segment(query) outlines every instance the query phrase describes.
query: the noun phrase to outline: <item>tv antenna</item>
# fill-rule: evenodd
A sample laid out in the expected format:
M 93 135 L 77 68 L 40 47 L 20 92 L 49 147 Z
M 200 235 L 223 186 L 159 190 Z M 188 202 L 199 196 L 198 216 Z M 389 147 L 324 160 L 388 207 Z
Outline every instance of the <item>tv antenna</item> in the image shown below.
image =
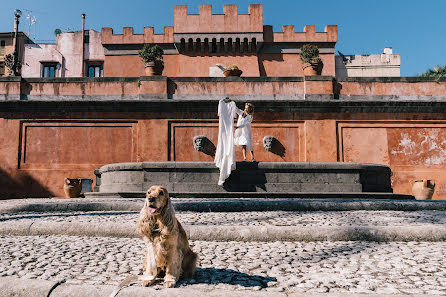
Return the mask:
M 26 13 L 26 18 L 28 21 L 28 37 L 31 38 L 31 27 L 37 22 L 37 18 L 33 15 L 31 10 L 25 9 L 24 10 Z M 36 34 L 34 29 L 34 39 L 36 38 Z

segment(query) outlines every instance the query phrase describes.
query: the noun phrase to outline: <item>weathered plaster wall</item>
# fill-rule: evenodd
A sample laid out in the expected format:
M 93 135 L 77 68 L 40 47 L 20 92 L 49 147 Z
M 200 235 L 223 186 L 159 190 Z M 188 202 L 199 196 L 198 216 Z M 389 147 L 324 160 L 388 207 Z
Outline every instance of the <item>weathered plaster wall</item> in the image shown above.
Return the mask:
M 55 62 L 59 63 L 56 77 L 82 77 L 82 31 L 62 33 L 57 35 L 55 44 L 33 44 L 25 45 L 24 58 L 25 62 L 22 75 L 24 77 L 41 77 L 41 62 Z M 88 30 L 89 36 L 89 43 L 85 43 L 84 61 L 104 61 L 104 49 L 101 43 L 101 33 L 93 30 Z
M 258 161 L 316 161 L 367 162 L 389 165 L 393 171 L 392 184 L 395 193 L 411 194 L 411 182 L 418 179 L 435 179 L 437 186 L 434 199 L 446 199 L 446 116 L 445 79 L 437 81 L 417 78 L 379 79 L 350 79 L 333 82 L 330 77 L 306 78 L 193 78 L 139 77 L 141 78 L 59 79 L 52 80 L 9 78 L 0 79 L 0 197 L 62 196 L 62 181 L 66 177 L 94 178 L 93 170 L 107 163 L 142 161 L 212 161 L 212 157 L 194 150 L 192 140 L 195 135 L 204 135 L 217 145 L 217 101 L 228 94 L 242 107 L 244 102 L 251 101 L 256 107 L 252 126 L 255 155 Z M 262 141 L 265 136 L 275 136 L 285 149 L 281 157 L 264 150 Z M 335 100 L 333 89 L 341 84 L 341 92 Z M 237 159 L 241 160 L 241 150 L 237 149 Z M 406 98 L 412 98 L 409 105 Z M 26 96 L 26 101 L 18 100 Z
M 23 77 L 41 77 L 41 62 L 56 62 L 62 65 L 63 61 L 63 56 L 57 49 L 56 44 L 27 44 L 25 46 L 24 63 L 22 67 L 22 73 Z M 61 70 L 59 67 L 59 73 Z
M 349 77 L 400 77 L 401 56 L 398 54 L 392 54 L 390 48 L 389 53 L 385 53 L 373 55 L 351 55 L 337 56 L 335 57 L 336 69 L 336 77 L 340 78 Z
M 273 32 L 272 26 L 263 25 L 263 10 L 262 5 L 250 5 L 248 14 L 238 14 L 237 5 L 224 5 L 224 14 L 212 14 L 212 5 L 199 5 L 199 14 L 188 14 L 186 5 L 176 5 L 174 11 L 174 27 L 164 27 L 164 34 L 154 34 L 153 27 L 144 27 L 144 34 L 134 34 L 133 27 L 124 27 L 122 34 L 113 34 L 113 28 L 102 28 L 102 44 L 106 48 L 104 69 L 106 77 L 132 77 L 144 74 L 144 66 L 138 54 L 144 43 L 156 43 L 162 46 L 165 51 L 164 59 L 165 67 L 163 75 L 173 77 L 209 77 L 209 68 L 218 63 L 227 66 L 235 63 L 243 72 L 242 76 L 246 77 L 273 76 L 303 76 L 301 62 L 299 58 L 302 45 L 308 43 L 317 45 L 320 49 L 321 57 L 324 63 L 323 75 L 335 75 L 334 49 L 338 36 L 336 25 L 327 25 L 323 32 L 315 32 L 315 25 L 308 25 L 303 28 L 303 32 L 296 32 L 293 25 L 282 26 L 282 32 Z
M 258 61 L 260 76 L 274 77 L 279 76 L 303 76 L 302 63 L 300 59 L 300 54 L 281 54 L 263 53 L 258 54 Z M 319 54 L 324 64 L 322 75 L 333 75 L 334 71 L 334 54 Z

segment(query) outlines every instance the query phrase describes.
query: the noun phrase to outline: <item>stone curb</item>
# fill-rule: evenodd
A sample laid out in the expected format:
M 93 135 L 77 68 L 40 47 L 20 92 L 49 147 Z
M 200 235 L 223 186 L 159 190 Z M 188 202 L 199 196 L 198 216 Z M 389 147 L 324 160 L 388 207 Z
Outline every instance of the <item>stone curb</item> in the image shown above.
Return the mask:
M 339 211 L 362 210 L 383 210 L 406 211 L 431 210 L 446 210 L 446 200 L 426 201 L 402 200 L 373 200 L 337 199 L 265 199 L 183 199 L 172 198 L 176 211 L 215 212 L 233 212 L 256 211 Z M 62 200 L 54 199 L 31 199 L 3 200 L 0 204 L 0 213 L 13 212 L 49 212 L 72 211 L 139 211 L 143 205 L 144 198 L 122 199 L 87 199 L 66 199 Z
M 185 225 L 185 230 L 190 240 L 211 241 L 242 241 L 246 242 L 255 241 L 267 242 L 276 241 L 371 241 L 378 242 L 401 241 L 422 241 L 437 242 L 446 240 L 446 229 L 442 226 L 429 225 L 425 226 L 321 226 L 308 226 L 303 228 L 295 226 L 213 226 Z M 106 237 L 117 237 L 132 238 L 139 237 L 136 230 L 136 225 L 132 223 L 115 223 L 109 222 L 105 223 L 65 222 L 9 222 L 0 224 L 0 235 L 23 236 L 54 235 L 79 236 Z
M 62 283 L 56 281 L 52 281 L 32 279 L 23 279 L 12 277 L 0 277 L 0 297 L 47 297 L 82 297 L 86 296 L 93 297 L 100 297 L 109 296 L 116 287 L 104 285 L 78 285 Z M 315 297 L 329 296 L 336 297 L 354 296 L 383 297 L 410 296 L 403 294 L 364 294 L 334 293 L 318 294 L 296 293 L 286 293 L 262 291 L 248 291 L 250 290 L 239 291 L 216 289 L 190 289 L 186 287 L 178 288 L 156 290 L 151 288 L 146 288 L 138 286 L 124 287 L 118 294 L 117 297 L 151 296 L 164 297 L 175 297 L 179 296 L 186 297 L 195 297 L 199 296 L 222 297 L 230 296 L 237 297 L 304 297 L 302 296 Z M 416 295 L 421 297 L 426 295 Z

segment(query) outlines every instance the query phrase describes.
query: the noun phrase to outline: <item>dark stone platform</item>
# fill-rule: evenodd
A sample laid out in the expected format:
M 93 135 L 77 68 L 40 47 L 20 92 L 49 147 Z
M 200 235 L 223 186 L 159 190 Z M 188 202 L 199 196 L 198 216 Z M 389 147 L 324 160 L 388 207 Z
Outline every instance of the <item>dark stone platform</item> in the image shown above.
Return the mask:
M 237 168 L 226 181 L 223 187 L 217 185 L 220 170 L 211 162 L 138 162 L 136 163 L 119 163 L 106 165 L 95 171 L 97 182 L 94 193 L 84 193 L 87 198 L 102 198 L 107 197 L 120 198 L 127 198 L 144 197 L 146 190 L 153 185 L 162 185 L 167 187 L 173 197 L 182 198 L 263 198 L 323 198 L 380 199 L 414 199 L 409 195 L 403 195 L 393 194 L 390 181 L 391 169 L 385 165 L 341 162 L 237 162 Z

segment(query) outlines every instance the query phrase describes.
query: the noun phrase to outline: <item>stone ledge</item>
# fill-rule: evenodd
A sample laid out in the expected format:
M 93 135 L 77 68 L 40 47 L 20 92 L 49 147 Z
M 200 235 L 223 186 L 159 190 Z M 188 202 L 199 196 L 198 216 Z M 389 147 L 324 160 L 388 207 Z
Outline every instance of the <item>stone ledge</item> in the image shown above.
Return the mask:
M 422 241 L 437 242 L 446 240 L 446 231 L 443 226 L 428 225 L 424 226 L 415 226 L 408 224 L 404 226 L 308 226 L 267 226 L 217 225 L 183 225 L 189 240 L 206 241 L 240 241 L 244 242 L 257 241 L 263 242 L 284 241 L 371 241 L 378 242 L 401 241 Z M 133 223 L 111 222 L 96 223 L 90 222 L 42 222 L 36 221 L 30 222 L 11 222 L 0 223 L 0 235 L 19 236 L 60 235 L 73 236 L 133 238 L 138 238 L 137 229 L 137 224 Z
M 105 77 L 95 78 L 81 77 L 59 78 L 31 78 L 16 76 L 18 77 L 0 77 L 0 82 L 18 82 L 22 81 L 37 82 L 109 82 L 136 81 L 140 80 L 149 81 L 161 81 L 168 80 L 182 82 L 228 82 L 235 81 L 258 82 L 292 82 L 315 81 L 330 81 L 335 80 L 339 82 L 380 82 L 384 83 L 399 82 L 412 83 L 435 82 L 446 82 L 446 77 L 435 78 L 427 77 L 357 77 L 337 78 L 333 76 L 316 76 L 280 77 L 177 77 L 155 76 L 125 77 Z
M 446 82 L 446 77 L 435 78 L 429 77 L 348 77 L 346 78 L 338 78 L 337 81 L 340 82 L 383 82 L 381 83 L 396 82 L 414 83 L 423 82 Z
M 358 170 L 390 170 L 389 166 L 378 164 L 348 162 L 254 162 L 237 162 L 236 167 L 240 169 L 250 169 L 273 170 L 277 169 L 290 170 L 313 170 L 316 172 L 322 170 L 339 170 L 343 171 Z M 149 170 L 147 171 L 162 169 L 175 169 L 173 168 L 184 169 L 188 168 L 195 169 L 208 169 L 217 170 L 217 168 L 213 162 L 181 162 L 177 161 L 161 162 L 152 162 L 137 162 L 117 163 L 105 165 L 99 169 L 99 173 L 103 173 L 111 171 L 144 170 Z
M 61 112 L 62 109 L 65 112 L 140 112 L 144 111 L 145 113 L 156 112 L 161 109 L 166 110 L 189 112 L 212 112 L 214 113 L 203 118 L 216 118 L 218 99 L 202 100 L 184 99 L 178 100 L 172 99 L 124 100 L 94 101 L 84 100 L 80 95 L 78 100 L 63 101 L 23 100 L 0 100 L 0 109 L 4 112 Z M 341 100 L 312 101 L 308 100 L 249 100 L 256 105 L 256 112 L 268 112 L 272 110 L 279 112 L 320 113 L 404 113 L 445 113 L 446 107 L 446 101 L 393 101 Z
M 446 211 L 446 200 L 417 201 L 412 200 L 366 199 L 362 200 L 352 199 L 282 199 L 284 198 L 270 199 L 268 197 L 260 198 L 245 198 L 241 199 L 229 198 L 188 198 L 176 198 L 172 195 L 172 202 L 176 210 L 181 211 L 208 212 L 235 212 L 258 211 L 333 211 L 378 210 L 408 211 L 431 210 Z M 41 212 L 102 211 L 140 211 L 144 203 L 144 198 L 108 198 L 106 192 L 103 197 L 93 198 L 53 199 L 22 199 L 2 200 L 0 207 L 0 213 Z
M 278 199 L 290 199 L 301 200 L 310 199 L 333 200 L 342 200 L 346 199 L 359 200 L 375 199 L 380 200 L 414 200 L 413 195 L 386 193 L 377 193 L 361 192 L 357 193 L 321 192 L 280 192 L 276 193 L 266 192 L 211 192 L 203 193 L 193 192 L 187 193 L 183 192 L 179 193 L 175 192 L 170 192 L 170 196 L 180 199 L 185 198 L 208 199 L 214 199 L 221 200 L 230 198 L 233 199 Z M 145 198 L 145 191 L 141 191 L 139 192 L 95 192 L 85 193 L 86 198 L 91 199 L 103 198 L 110 199 Z

